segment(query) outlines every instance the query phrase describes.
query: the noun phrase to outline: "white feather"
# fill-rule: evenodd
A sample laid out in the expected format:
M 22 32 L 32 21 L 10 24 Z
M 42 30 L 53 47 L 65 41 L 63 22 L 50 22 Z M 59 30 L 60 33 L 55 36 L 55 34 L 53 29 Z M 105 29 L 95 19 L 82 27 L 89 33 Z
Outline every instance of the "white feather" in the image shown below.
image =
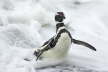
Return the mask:
M 66 33 L 62 33 L 59 39 L 58 40 L 58 41 L 55 47 L 45 52 L 44 52 L 42 56 L 46 59 L 52 59 L 50 60 L 55 59 L 60 59 L 65 57 L 71 44 L 71 40 L 68 34 Z
M 36 61 L 36 58 L 34 58 L 31 62 L 35 68 L 39 68 L 51 66 L 56 65 L 62 63 L 66 60 L 65 58 L 69 49 L 69 48 L 71 44 L 71 40 L 68 34 L 66 33 L 62 33 L 61 36 L 58 41 L 55 47 L 47 51 L 42 54 L 43 59 L 41 60 Z

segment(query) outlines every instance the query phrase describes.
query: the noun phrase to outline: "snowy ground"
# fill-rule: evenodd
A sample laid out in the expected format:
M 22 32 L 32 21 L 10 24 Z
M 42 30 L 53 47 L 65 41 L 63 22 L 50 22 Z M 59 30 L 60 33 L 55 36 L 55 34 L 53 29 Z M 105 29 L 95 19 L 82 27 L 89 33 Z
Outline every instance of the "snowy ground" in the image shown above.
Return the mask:
M 7 0 L 0 0 L 0 72 L 108 72 L 108 45 L 108 19 L 108 9 L 107 11 L 108 1 L 106 0 L 56 0 Z M 82 40 L 90 43 L 91 44 L 96 47 L 97 51 L 98 52 L 94 52 L 82 46 L 72 45 L 68 55 L 67 57 L 67 61 L 63 63 L 58 65 L 40 69 L 35 69 L 35 67 L 30 63 L 24 60 L 24 58 L 28 56 L 32 49 L 37 48 L 41 46 L 43 42 L 47 40 L 55 34 L 55 30 L 54 15 L 56 11 L 62 11 L 66 14 L 66 18 L 65 22 L 67 27 L 70 31 L 73 37 L 74 38 Z

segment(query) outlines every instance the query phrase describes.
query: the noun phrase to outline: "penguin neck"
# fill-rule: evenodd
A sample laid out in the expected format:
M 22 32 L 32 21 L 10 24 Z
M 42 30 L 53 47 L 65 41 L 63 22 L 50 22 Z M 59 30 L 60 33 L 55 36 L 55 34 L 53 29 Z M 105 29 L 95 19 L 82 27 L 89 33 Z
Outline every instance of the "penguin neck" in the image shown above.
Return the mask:
M 63 22 L 57 22 L 56 25 L 56 32 L 57 34 L 60 30 L 65 29 L 65 26 Z

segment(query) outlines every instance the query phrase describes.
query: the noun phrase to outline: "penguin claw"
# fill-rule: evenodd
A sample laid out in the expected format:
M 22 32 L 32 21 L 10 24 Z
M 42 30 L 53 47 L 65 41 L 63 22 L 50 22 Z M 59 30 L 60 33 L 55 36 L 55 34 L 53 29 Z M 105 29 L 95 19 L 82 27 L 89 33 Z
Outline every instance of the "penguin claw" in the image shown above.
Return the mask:
M 27 58 L 24 58 L 25 61 L 31 61 Z
M 39 59 L 43 52 L 42 50 L 38 49 L 36 49 L 38 50 L 34 52 L 34 54 L 37 58 L 36 57 L 36 61 Z

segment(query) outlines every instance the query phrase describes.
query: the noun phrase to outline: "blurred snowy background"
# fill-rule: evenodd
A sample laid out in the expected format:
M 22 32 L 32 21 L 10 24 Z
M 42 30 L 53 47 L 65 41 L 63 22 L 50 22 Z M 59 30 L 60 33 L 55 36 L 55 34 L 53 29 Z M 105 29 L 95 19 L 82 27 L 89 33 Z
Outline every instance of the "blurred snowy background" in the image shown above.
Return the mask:
M 108 72 L 108 8 L 107 10 L 108 4 L 108 0 L 0 0 L 0 72 Z M 33 48 L 37 48 L 41 46 L 43 42 L 47 40 L 52 37 L 55 33 L 55 29 L 54 14 L 58 11 L 62 11 L 66 14 L 66 18 L 65 22 L 67 27 L 71 33 L 73 37 L 74 38 L 82 40 L 87 42 L 91 44 L 97 48 L 97 52 L 94 52 L 85 47 L 82 46 L 72 45 L 68 55 L 69 64 L 65 64 L 65 63 L 60 65 L 42 69 L 38 70 L 33 67 L 29 62 L 25 61 L 24 60 L 24 59 Z

